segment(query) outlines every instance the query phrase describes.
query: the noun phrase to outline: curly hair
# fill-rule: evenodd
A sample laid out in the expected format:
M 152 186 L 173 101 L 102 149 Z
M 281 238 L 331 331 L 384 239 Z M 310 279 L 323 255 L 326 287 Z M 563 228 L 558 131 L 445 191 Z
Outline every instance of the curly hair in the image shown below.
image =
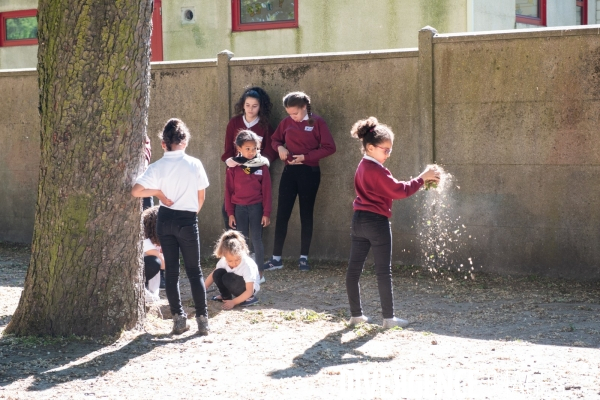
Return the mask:
M 351 136 L 362 141 L 363 151 L 366 150 L 368 144 L 376 146 L 385 141 L 389 140 L 393 142 L 394 138 L 394 134 L 389 126 L 379 123 L 376 117 L 371 116 L 371 117 L 357 121 L 351 128 Z
M 182 142 L 188 142 L 191 137 L 189 130 L 185 123 L 179 119 L 173 118 L 168 120 L 164 127 L 162 132 L 159 134 L 159 138 L 164 141 L 168 151 L 171 151 L 171 145 L 174 144 L 176 145 Z
M 142 216 L 142 220 L 144 232 L 144 239 L 150 239 L 153 244 L 160 247 L 160 243 L 157 234 L 156 225 L 159 206 L 154 206 L 143 211 Z
M 226 253 L 233 255 L 237 255 L 241 256 L 249 254 L 249 250 L 243 235 L 238 231 L 232 230 L 228 230 L 222 234 L 216 243 L 214 250 L 214 256 L 218 258 L 224 257 Z
M 291 92 L 285 95 L 283 99 L 283 104 L 285 108 L 293 107 L 297 107 L 302 108 L 306 105 L 307 113 L 309 118 L 308 123 L 309 126 L 314 126 L 314 119 L 312 118 L 312 114 L 311 99 L 306 93 L 297 91 L 298 92 Z
M 254 86 L 246 89 L 234 106 L 234 115 L 240 115 L 244 114 L 244 105 L 247 98 L 249 97 L 257 99 L 259 102 L 259 110 L 258 115 L 259 119 L 259 123 L 266 129 L 268 128 L 270 118 L 273 105 L 268 94 L 262 88 Z

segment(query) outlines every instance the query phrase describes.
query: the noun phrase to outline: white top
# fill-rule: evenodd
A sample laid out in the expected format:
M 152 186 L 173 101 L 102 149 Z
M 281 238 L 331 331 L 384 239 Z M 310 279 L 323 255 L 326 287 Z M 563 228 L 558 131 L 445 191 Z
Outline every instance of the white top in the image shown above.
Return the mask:
M 247 122 L 247 121 L 244 114 L 243 117 L 243 121 L 247 129 L 251 128 L 256 125 L 257 125 L 260 119 L 258 116 L 251 122 Z
M 172 200 L 174 204 L 168 208 L 176 210 L 185 211 L 198 212 L 198 191 L 202 190 L 209 186 L 207 175 L 200 160 L 185 154 L 185 150 L 177 150 L 173 151 L 166 151 L 161 159 L 149 165 L 148 169 L 139 177 L 137 178 L 136 183 L 141 185 L 146 189 L 158 189 L 162 191 L 168 199 Z M 161 206 L 166 206 L 160 201 Z
M 364 156 L 363 154 L 363 158 L 374 162 L 380 165 L 381 166 L 383 166 L 383 164 L 374 158 L 365 154 Z
M 145 253 L 152 250 L 156 250 L 160 251 L 160 247 L 155 245 L 149 238 L 147 238 L 143 240 L 143 253 Z
M 254 291 L 257 292 L 260 290 L 260 277 L 257 265 L 255 261 L 248 255 L 243 255 L 241 262 L 238 266 L 234 268 L 230 268 L 225 258 L 223 257 L 219 260 L 216 266 L 216 269 L 225 269 L 229 273 L 233 273 L 244 278 L 245 283 L 254 282 Z

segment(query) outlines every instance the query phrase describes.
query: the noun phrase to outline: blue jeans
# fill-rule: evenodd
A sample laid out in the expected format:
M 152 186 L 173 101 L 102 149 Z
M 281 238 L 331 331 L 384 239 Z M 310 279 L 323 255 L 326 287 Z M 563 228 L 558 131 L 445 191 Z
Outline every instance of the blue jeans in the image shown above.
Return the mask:
M 186 316 L 181 303 L 179 284 L 180 265 L 179 258 L 180 250 L 183 257 L 186 273 L 189 281 L 196 312 L 196 317 L 207 315 L 206 292 L 200 262 L 200 242 L 196 212 L 174 210 L 161 206 L 158 213 L 157 222 L 157 232 L 165 261 L 165 288 L 167 297 L 172 315 L 181 315 Z
M 359 280 L 369 251 L 372 247 L 375 264 L 375 270 L 380 298 L 383 318 L 392 318 L 394 314 L 393 295 L 391 267 L 392 238 L 389 220 L 386 216 L 366 211 L 354 211 L 351 232 L 351 253 L 346 278 L 347 291 L 351 313 L 354 318 L 362 315 Z
M 263 209 L 262 202 L 250 205 L 235 205 L 235 211 L 236 227 L 244 236 L 249 247 L 250 247 L 250 239 L 254 250 L 256 262 L 260 267 L 264 261 L 264 248 L 262 240 L 262 223 Z

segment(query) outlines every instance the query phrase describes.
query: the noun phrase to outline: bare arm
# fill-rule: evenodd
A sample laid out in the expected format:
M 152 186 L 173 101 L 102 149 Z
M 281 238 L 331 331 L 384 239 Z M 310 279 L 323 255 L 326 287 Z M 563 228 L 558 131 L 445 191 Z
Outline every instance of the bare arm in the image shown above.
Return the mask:
M 239 304 L 251 297 L 254 293 L 254 283 L 252 282 L 246 282 L 246 290 L 239 296 L 232 300 L 223 300 L 223 309 L 225 310 L 232 309 L 234 306 Z
M 160 189 L 146 189 L 141 185 L 136 183 L 131 191 L 132 196 L 140 198 L 156 196 L 161 202 L 167 206 L 173 205 L 173 201 L 167 198 L 164 194 Z
M 199 213 L 202 207 L 205 200 L 205 189 L 203 189 L 198 191 L 198 213 Z
M 205 280 L 205 288 L 207 289 L 211 286 L 214 281 L 213 279 L 213 275 L 214 271 L 210 273 Z

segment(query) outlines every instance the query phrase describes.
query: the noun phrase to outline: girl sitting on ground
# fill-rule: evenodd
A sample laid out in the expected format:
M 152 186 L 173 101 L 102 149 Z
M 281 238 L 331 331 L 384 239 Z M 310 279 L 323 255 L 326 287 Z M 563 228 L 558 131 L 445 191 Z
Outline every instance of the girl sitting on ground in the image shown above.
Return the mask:
M 259 302 L 255 294 L 260 290 L 258 266 L 249 255 L 249 251 L 243 235 L 238 231 L 230 230 L 223 233 L 216 245 L 214 252 L 215 257 L 220 258 L 214 271 L 205 279 L 205 287 L 208 288 L 214 282 L 220 291 L 220 295 L 214 296 L 211 300 L 224 302 L 222 308 L 225 310 L 231 310 L 235 305 L 246 306 L 250 306 Z
M 159 300 L 159 289 L 164 286 L 164 260 L 158 237 L 156 230 L 156 224 L 159 206 L 155 206 L 145 210 L 142 214 L 142 218 L 144 234 L 143 246 L 144 266 L 146 294 L 146 301 L 151 302 Z

